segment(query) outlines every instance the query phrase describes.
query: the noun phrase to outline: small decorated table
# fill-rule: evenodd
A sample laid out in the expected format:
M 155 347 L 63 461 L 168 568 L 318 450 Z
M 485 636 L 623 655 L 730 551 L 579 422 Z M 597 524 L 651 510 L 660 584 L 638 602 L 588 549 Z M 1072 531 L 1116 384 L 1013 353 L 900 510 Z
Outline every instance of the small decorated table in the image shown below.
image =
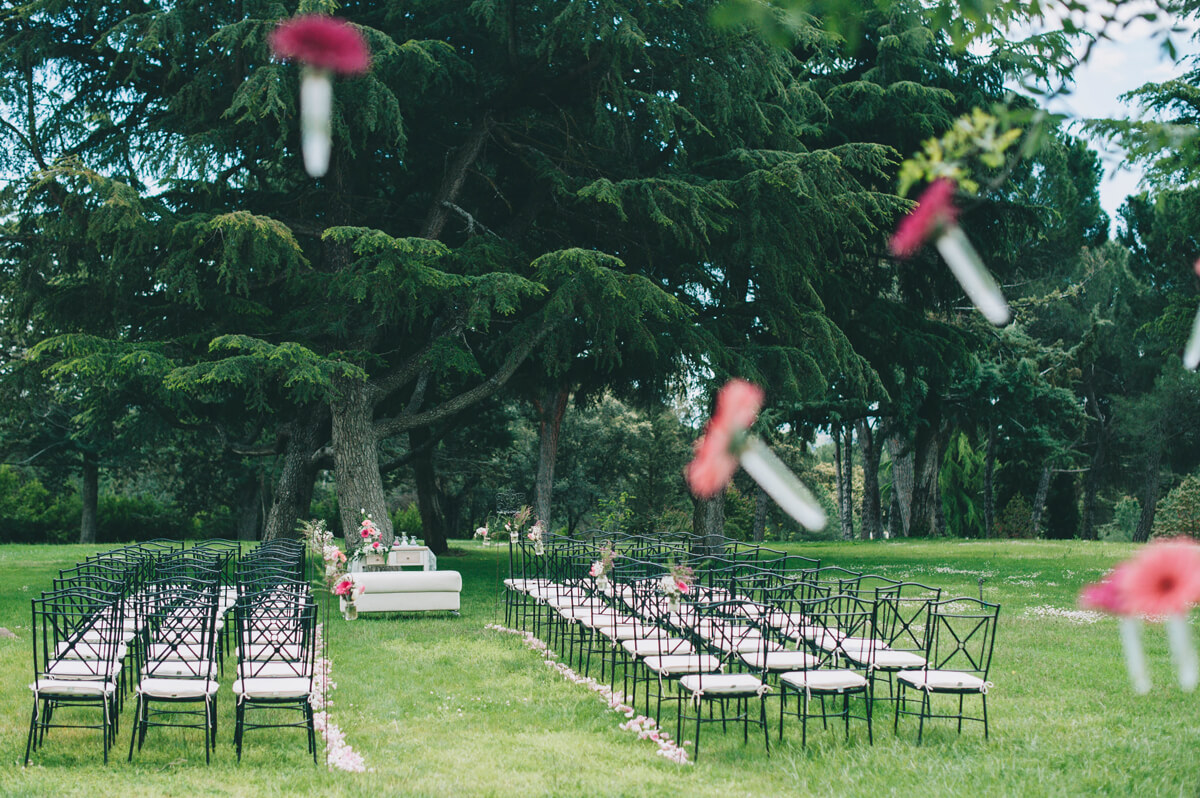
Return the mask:
M 437 571 L 437 559 L 433 552 L 427 546 L 408 546 L 392 547 L 387 554 L 385 564 L 373 565 L 366 564 L 362 558 L 351 559 L 347 570 L 352 573 L 372 572 L 398 570 L 408 566 L 419 566 L 425 571 Z

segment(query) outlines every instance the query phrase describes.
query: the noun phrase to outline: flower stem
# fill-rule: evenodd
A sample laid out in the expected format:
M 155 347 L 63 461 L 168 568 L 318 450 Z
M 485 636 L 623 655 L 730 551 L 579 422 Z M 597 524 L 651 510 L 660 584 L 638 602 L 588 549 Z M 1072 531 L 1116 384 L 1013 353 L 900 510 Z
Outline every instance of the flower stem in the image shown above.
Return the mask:
M 969 298 L 990 322 L 998 326 L 1006 325 L 1011 317 L 1010 310 L 998 284 L 989 272 L 976 251 L 958 225 L 949 224 L 935 242 L 939 251 Z
M 747 436 L 744 448 L 740 451 L 740 461 L 743 468 L 784 511 L 809 530 L 818 531 L 825 527 L 827 519 L 823 509 L 811 493 L 779 458 L 759 438 Z
M 331 124 L 332 96 L 333 91 L 330 71 L 306 67 L 303 71 L 300 92 L 300 116 L 302 151 L 306 171 L 313 178 L 321 177 L 327 172 L 330 158 L 332 129 Z
M 1198 309 L 1193 325 L 1192 330 L 1186 345 L 1183 356 L 1183 365 L 1189 370 L 1195 370 L 1200 364 L 1200 309 Z
M 1180 687 L 1187 692 L 1192 692 L 1200 681 L 1200 663 L 1197 659 L 1197 654 L 1193 645 L 1186 615 L 1181 612 L 1168 616 L 1165 623 L 1169 647 L 1175 664 Z
M 1127 668 L 1132 682 L 1134 691 L 1139 694 L 1145 694 L 1150 691 L 1151 685 L 1141 640 L 1141 632 L 1142 622 L 1140 618 L 1127 616 L 1119 618 L 1119 628 L 1124 651 Z

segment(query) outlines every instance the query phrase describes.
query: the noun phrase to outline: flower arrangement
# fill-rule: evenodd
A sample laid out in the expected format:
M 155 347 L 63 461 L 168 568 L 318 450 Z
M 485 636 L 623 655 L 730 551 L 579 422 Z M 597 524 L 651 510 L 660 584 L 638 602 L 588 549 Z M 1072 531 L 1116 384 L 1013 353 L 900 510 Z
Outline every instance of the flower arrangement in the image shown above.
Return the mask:
M 300 116 L 302 151 L 306 171 L 312 177 L 321 177 L 327 172 L 331 147 L 332 127 L 332 74 L 361 75 L 370 69 L 370 54 L 365 39 L 355 27 L 343 20 L 318 14 L 296 16 L 280 24 L 268 37 L 273 55 L 303 64 L 300 98 Z
M 474 537 L 482 540 L 482 545 L 487 546 L 491 546 L 490 535 L 490 530 L 486 522 L 484 526 L 479 527 L 475 530 Z
M 541 556 L 545 553 L 544 542 L 544 537 L 545 527 L 543 521 L 539 519 L 531 528 L 526 536 L 529 541 L 533 543 L 535 555 Z
M 327 528 L 324 519 L 320 519 L 312 521 L 302 521 L 300 526 L 309 550 L 321 558 L 324 565 L 326 588 L 332 588 L 344 573 L 347 560 L 345 553 L 334 543 L 332 532 Z
M 387 548 L 382 541 L 383 533 L 363 510 L 364 516 L 359 526 L 357 546 L 354 553 L 355 558 L 367 555 L 378 555 L 383 556 L 387 554 Z
M 667 573 L 662 576 L 659 582 L 659 586 L 662 593 L 670 598 L 678 600 L 690 593 L 694 584 L 695 578 L 694 570 L 690 566 L 671 564 Z
M 347 620 L 353 620 L 357 615 L 356 599 L 365 593 L 365 586 L 359 585 L 355 582 L 352 576 L 345 575 L 332 587 L 332 593 L 341 599 L 343 612 Z
M 503 525 L 503 537 L 499 539 L 515 540 L 519 540 L 525 527 L 529 522 L 532 517 L 533 513 L 532 507 L 527 505 L 522 507 L 508 519 L 506 519 Z
M 716 408 L 701 438 L 695 443 L 695 456 L 686 469 L 686 477 L 693 494 L 702 498 L 711 498 L 719 494 L 733 477 L 739 463 L 781 508 L 809 530 L 821 530 L 826 524 L 826 514 L 811 493 L 763 442 L 746 432 L 756 419 L 764 398 L 762 389 L 744 380 L 735 379 L 728 382 L 717 394 Z
M 611 543 L 605 543 L 601 548 L 599 552 L 600 556 L 599 559 L 593 562 L 589 570 L 588 574 L 596 580 L 597 586 L 604 590 L 608 584 L 608 575 L 613 571 L 615 556 L 615 551 Z
M 1119 564 L 1100 581 L 1084 587 L 1079 601 L 1084 608 L 1104 611 L 1119 616 L 1121 638 L 1127 666 L 1135 692 L 1142 694 L 1149 692 L 1151 686 L 1141 641 L 1142 618 L 1164 619 L 1168 642 L 1181 688 L 1191 692 L 1200 682 L 1200 663 L 1192 643 L 1186 616 L 1191 607 L 1200 602 L 1200 545 L 1184 537 L 1152 542 L 1132 558 Z

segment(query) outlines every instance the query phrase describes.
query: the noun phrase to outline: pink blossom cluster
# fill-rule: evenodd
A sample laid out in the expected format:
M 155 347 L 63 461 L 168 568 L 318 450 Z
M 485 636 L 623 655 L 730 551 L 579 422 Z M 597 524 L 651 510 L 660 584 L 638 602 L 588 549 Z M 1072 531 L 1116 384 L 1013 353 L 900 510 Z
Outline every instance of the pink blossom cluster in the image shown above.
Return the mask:
M 610 710 L 623 714 L 628 719 L 618 727 L 624 731 L 630 731 L 638 735 L 638 739 L 650 740 L 658 746 L 658 755 L 678 764 L 691 764 L 685 746 L 691 745 L 689 740 L 677 744 L 669 734 L 658 727 L 655 719 L 636 714 L 634 707 L 625 704 L 625 695 L 590 677 L 580 675 L 566 664 L 555 660 L 555 653 L 541 640 L 531 633 L 508 628 L 495 624 L 487 624 L 485 628 L 520 636 L 528 647 L 543 655 L 546 663 L 569 681 L 585 686 L 598 694 L 604 699 Z
M 717 394 L 715 410 L 707 425 L 702 436 L 694 445 L 695 455 L 687 468 L 686 477 L 693 494 L 702 498 L 710 498 L 722 491 L 732 478 L 738 466 L 738 459 L 734 449 L 737 436 L 753 425 L 762 406 L 764 394 L 761 388 L 741 379 L 729 381 Z
M 351 772 L 365 772 L 367 768 L 361 754 L 355 752 L 346 740 L 344 732 L 329 717 L 328 709 L 333 703 L 330 699 L 330 692 L 337 687 L 332 680 L 332 663 L 327 657 L 319 657 L 315 665 L 313 689 L 309 702 L 313 709 L 313 722 L 316 732 L 326 741 L 327 763 L 330 768 Z M 317 624 L 315 645 L 319 651 L 324 651 L 323 642 L 323 625 Z

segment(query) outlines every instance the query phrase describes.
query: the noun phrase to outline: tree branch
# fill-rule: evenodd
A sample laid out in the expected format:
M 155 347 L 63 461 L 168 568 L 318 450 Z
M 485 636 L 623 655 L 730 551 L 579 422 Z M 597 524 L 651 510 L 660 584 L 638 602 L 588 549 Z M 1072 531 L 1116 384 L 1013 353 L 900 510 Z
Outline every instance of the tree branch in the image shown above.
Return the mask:
M 485 113 L 478 124 L 460 148 L 449 170 L 444 177 L 423 225 L 422 237 L 435 240 L 440 238 L 448 218 L 448 204 L 456 200 L 462 188 L 468 170 L 481 153 L 484 145 L 494 125 L 494 121 L 489 111 Z
M 460 412 L 494 393 L 503 386 L 539 343 L 554 329 L 570 317 L 565 315 L 546 323 L 530 338 L 513 349 L 498 370 L 484 382 L 442 403 L 436 407 L 421 413 L 404 412 L 392 418 L 378 419 L 374 425 L 377 438 L 382 439 L 414 428 L 427 426 Z

